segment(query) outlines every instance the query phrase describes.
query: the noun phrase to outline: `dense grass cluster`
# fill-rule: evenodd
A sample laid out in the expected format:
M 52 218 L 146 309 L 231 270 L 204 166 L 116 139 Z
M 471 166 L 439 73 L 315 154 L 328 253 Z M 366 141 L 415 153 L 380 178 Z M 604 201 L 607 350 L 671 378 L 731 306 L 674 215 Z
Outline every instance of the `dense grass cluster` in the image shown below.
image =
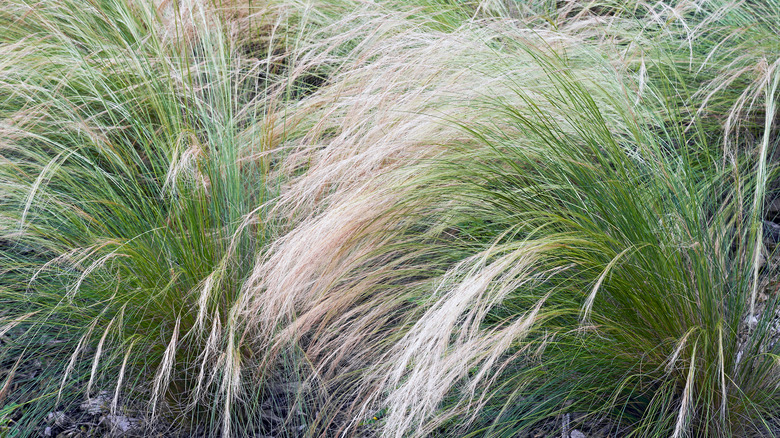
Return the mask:
M 84 400 L 105 400 L 101 413 L 143 420 L 127 433 L 208 436 L 560 436 L 577 427 L 596 437 L 739 437 L 780 435 L 780 257 L 775 257 L 780 193 L 778 102 L 780 95 L 780 1 L 681 1 L 341 0 L 0 0 L 0 436 L 40 436 L 57 415 L 77 412 Z

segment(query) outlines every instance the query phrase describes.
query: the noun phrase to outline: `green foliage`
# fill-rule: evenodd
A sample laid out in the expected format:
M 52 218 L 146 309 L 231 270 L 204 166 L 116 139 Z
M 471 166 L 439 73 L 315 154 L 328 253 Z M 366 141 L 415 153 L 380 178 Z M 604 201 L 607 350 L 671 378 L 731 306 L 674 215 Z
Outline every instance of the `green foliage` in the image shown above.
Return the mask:
M 0 0 L 0 404 L 0 434 L 36 435 L 48 415 L 106 391 L 113 411 L 139 415 L 183 433 L 335 436 L 374 433 L 384 436 L 513 436 L 542 430 L 559 435 L 563 419 L 575 413 L 576 427 L 602 427 L 619 436 L 777 436 L 780 422 L 780 346 L 775 319 L 777 266 L 764 248 L 768 201 L 780 191 L 776 161 L 780 6 L 774 2 L 641 2 L 381 1 L 368 3 L 282 0 L 261 3 L 110 0 L 43 2 Z
M 36 404 L 71 401 L 77 393 L 111 392 L 115 404 L 131 397 L 147 398 L 152 415 L 168 412 L 176 417 L 192 410 L 199 422 L 208 421 L 211 412 L 225 412 L 224 431 L 228 430 L 231 406 L 242 395 L 234 379 L 249 354 L 237 344 L 242 326 L 236 315 L 243 282 L 273 227 L 262 210 L 273 186 L 263 160 L 244 160 L 270 148 L 260 139 L 241 138 L 247 126 L 263 123 L 264 105 L 251 97 L 252 77 L 235 75 L 242 65 L 220 27 L 197 10 L 181 18 L 199 29 L 191 41 L 164 41 L 165 24 L 150 9 L 139 10 L 126 2 L 15 5 L 2 11 L 4 49 L 3 96 L 2 189 L 3 269 L 13 274 L 3 277 L 6 321 L 30 314 L 13 335 L 24 360 L 45 359 L 58 372 L 41 391 L 48 394 Z M 39 416 L 24 416 L 16 426 L 29 429 L 42 423 Z M 252 396 L 243 398 L 247 405 L 234 410 L 251 408 Z

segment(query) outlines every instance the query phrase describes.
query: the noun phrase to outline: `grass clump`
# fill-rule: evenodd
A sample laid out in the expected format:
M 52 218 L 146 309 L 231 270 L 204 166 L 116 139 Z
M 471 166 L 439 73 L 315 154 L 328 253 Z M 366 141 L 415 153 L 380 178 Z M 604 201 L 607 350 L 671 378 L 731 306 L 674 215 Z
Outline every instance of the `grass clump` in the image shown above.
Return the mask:
M 747 341 L 746 319 L 754 315 L 757 283 L 756 242 L 750 220 L 735 221 L 730 201 L 754 209 L 752 189 L 740 197 L 722 185 L 723 173 L 733 169 L 719 169 L 716 150 L 697 132 L 659 132 L 657 121 L 632 111 L 630 100 L 608 99 L 620 92 L 570 73 L 575 67 L 555 57 L 536 57 L 552 84 L 531 96 L 525 84 L 514 91 L 520 100 L 489 105 L 521 135 L 491 125 L 473 131 L 485 145 L 434 171 L 434 179 L 452 181 L 449 187 L 418 188 L 425 200 L 440 199 L 456 204 L 460 215 L 431 213 L 451 229 L 469 230 L 460 239 L 475 252 L 435 281 L 429 308 L 393 350 L 387 431 L 415 430 L 422 435 L 436 427 L 509 437 L 572 413 L 585 413 L 592 421 L 607 420 L 620 436 L 758 436 L 774 433 L 764 419 L 776 417 L 777 349 L 766 337 L 775 312 L 765 312 Z M 750 167 L 735 170 L 749 179 L 759 177 Z M 734 247 L 735 236 L 748 236 Z M 756 187 L 763 183 L 754 179 L 746 184 Z M 766 307 L 774 309 L 776 297 Z
M 7 1 L 0 16 L 3 43 L 1 176 L 2 200 L 3 319 L 13 326 L 13 340 L 3 348 L 4 361 L 43 361 L 45 373 L 27 384 L 35 398 L 18 399 L 13 428 L 30 432 L 49 411 L 103 391 L 110 393 L 112 411 L 128 402 L 130 408 L 148 410 L 151 418 L 189 418 L 197 426 L 229 433 L 234 426 L 251 427 L 255 392 L 244 392 L 239 376 L 253 374 L 246 366 L 250 354 L 239 344 L 244 323 L 237 318 L 243 281 L 266 240 L 273 235 L 273 223 L 262 210 L 276 186 L 268 173 L 268 151 L 276 146 L 264 138 L 244 135 L 247 128 L 265 124 L 270 110 L 263 99 L 255 98 L 256 78 L 248 69 L 216 18 L 204 4 L 183 11 L 172 24 L 159 17 L 150 3 L 109 1 L 92 3 L 67 2 L 40 4 Z
M 761 436 L 776 433 L 777 346 L 773 339 L 774 295 L 758 306 L 757 293 L 774 274 L 761 266 L 763 199 L 773 165 L 767 158 L 773 134 L 766 130 L 765 142 L 732 149 L 722 127 L 719 134 L 696 116 L 696 108 L 713 108 L 694 91 L 712 84 L 676 61 L 674 33 L 646 31 L 642 38 L 668 40 L 648 49 L 648 65 L 638 80 L 631 65 L 616 64 L 616 40 L 593 40 L 594 33 L 615 34 L 609 25 L 583 34 L 581 27 L 523 33 L 517 22 L 489 20 L 428 40 L 429 50 L 463 35 L 478 36 L 469 53 L 480 61 L 459 71 L 471 81 L 457 99 L 440 88 L 440 101 L 426 100 L 438 130 L 414 137 L 418 112 L 395 112 L 403 121 L 382 125 L 387 139 L 398 125 L 410 141 L 394 143 L 331 140 L 328 145 L 357 148 L 358 163 L 382 163 L 383 172 L 358 179 L 359 185 L 344 184 L 281 242 L 262 266 L 261 289 L 285 288 L 301 298 L 284 302 L 298 311 L 295 326 L 317 366 L 343 384 L 345 404 L 361 419 L 381 410 L 381 433 L 388 436 L 463 435 L 508 436 L 563 427 L 561 418 L 574 415 L 581 427 L 602 428 L 620 436 Z M 432 70 L 458 69 L 457 61 L 426 57 Z M 772 115 L 775 89 L 768 86 L 761 101 Z M 501 53 L 501 62 L 489 63 L 479 55 Z M 377 67 L 399 58 L 394 54 L 372 64 Z M 404 154 L 384 156 L 395 145 Z M 381 96 L 394 96 L 392 87 Z M 336 172 L 337 163 L 324 167 Z

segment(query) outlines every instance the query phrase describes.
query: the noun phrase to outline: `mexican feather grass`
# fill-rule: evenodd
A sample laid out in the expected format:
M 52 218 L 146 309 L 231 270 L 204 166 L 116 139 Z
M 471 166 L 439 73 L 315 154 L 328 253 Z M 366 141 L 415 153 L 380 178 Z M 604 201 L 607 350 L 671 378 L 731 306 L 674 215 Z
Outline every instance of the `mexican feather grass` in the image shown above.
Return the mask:
M 774 2 L 541 2 L 416 0 L 363 2 L 278 0 L 263 2 L 101 0 L 46 2 L 0 0 L 0 434 L 38 436 L 52 411 L 73 412 L 82 401 L 106 397 L 105 412 L 145 418 L 148 431 L 215 436 L 559 436 L 577 428 L 594 436 L 659 437 L 780 436 L 780 351 L 771 204 L 777 195 L 778 4 Z

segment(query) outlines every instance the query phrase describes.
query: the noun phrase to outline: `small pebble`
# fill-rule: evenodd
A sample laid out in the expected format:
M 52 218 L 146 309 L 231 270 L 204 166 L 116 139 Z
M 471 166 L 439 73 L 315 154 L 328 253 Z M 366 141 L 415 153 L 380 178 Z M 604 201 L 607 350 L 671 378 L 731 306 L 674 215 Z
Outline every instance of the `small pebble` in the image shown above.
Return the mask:
M 60 427 L 64 427 L 69 421 L 67 417 L 63 411 L 55 411 L 49 413 L 46 418 L 47 422 L 52 423 Z
M 124 432 L 127 432 L 132 429 L 137 425 L 137 420 L 128 417 L 123 415 L 113 415 L 109 414 L 102 417 L 102 421 L 103 421 L 113 430 Z
M 106 391 L 101 391 L 96 397 L 87 399 L 88 400 L 80 405 L 80 408 L 85 411 L 91 415 L 96 415 L 100 414 L 109 410 L 110 404 L 110 399 Z

